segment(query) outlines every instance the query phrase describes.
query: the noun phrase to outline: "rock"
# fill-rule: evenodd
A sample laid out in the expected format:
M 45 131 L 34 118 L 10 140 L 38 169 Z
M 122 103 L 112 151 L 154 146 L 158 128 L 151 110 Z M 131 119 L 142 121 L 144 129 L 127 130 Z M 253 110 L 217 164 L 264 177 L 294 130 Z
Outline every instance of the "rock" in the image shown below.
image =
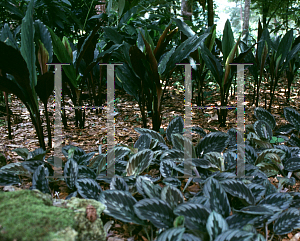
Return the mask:
M 0 240 L 45 241 L 76 241 L 87 240 L 91 241 L 96 240 L 102 241 L 106 240 L 106 236 L 101 219 L 101 214 L 105 207 L 103 204 L 95 200 L 74 198 L 67 200 L 61 200 L 61 207 L 53 206 L 53 201 L 50 194 L 45 194 L 36 189 L 34 190 L 25 190 L 10 192 L 0 192 Z M 97 217 L 95 221 L 91 222 L 87 217 L 86 208 L 89 204 L 96 209 Z
M 78 235 L 77 240 L 83 241 L 87 240 L 91 241 L 95 240 L 100 241 L 105 241 L 106 239 L 106 234 L 104 231 L 103 225 L 102 221 L 100 217 L 102 212 L 105 208 L 105 207 L 101 202 L 91 199 L 82 199 L 74 197 L 71 198 L 71 199 L 67 201 L 67 205 L 66 203 L 67 208 L 74 210 L 76 214 L 75 215 L 75 219 L 76 225 L 75 230 L 78 231 Z M 96 209 L 96 211 L 98 216 L 97 217 L 92 223 L 87 216 L 87 207 L 91 205 Z

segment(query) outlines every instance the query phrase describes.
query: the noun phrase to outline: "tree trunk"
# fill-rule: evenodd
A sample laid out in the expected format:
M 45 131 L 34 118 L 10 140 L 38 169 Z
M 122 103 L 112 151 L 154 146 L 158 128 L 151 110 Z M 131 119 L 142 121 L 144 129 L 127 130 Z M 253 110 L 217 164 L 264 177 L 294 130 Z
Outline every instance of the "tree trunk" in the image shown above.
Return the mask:
M 267 18 L 269 10 L 269 2 L 265 1 L 263 3 L 263 29 L 266 29 L 267 27 Z
M 251 0 L 245 0 L 244 14 L 243 29 L 243 35 L 244 35 L 248 32 L 249 28 L 250 12 L 250 6 Z
M 187 0 L 182 0 L 181 3 L 181 13 L 183 17 L 184 22 L 186 20 L 192 21 L 192 10 L 191 6 Z
M 208 27 L 212 26 L 214 23 L 214 17 L 213 4 L 213 0 L 209 0 L 207 1 L 208 9 Z

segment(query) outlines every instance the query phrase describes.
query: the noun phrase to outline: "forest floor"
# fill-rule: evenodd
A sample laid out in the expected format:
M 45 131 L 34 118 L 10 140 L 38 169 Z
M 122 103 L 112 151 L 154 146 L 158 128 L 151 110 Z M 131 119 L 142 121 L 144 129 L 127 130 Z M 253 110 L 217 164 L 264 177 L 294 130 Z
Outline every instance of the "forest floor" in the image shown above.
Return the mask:
M 9 106 L 13 113 L 12 118 L 12 140 L 8 140 L 8 133 L 5 116 L 0 117 L 0 151 L 6 158 L 7 164 L 17 161 L 22 159 L 10 150 L 17 148 L 25 147 L 32 151 L 40 146 L 33 126 L 30 119 L 29 113 L 23 104 L 15 96 L 11 96 L 11 100 Z M 75 119 L 74 110 L 66 110 L 68 121 L 68 128 L 63 130 L 63 141 L 62 145 L 72 145 L 77 146 L 88 152 L 94 151 L 98 153 L 98 146 L 102 144 L 102 153 L 106 153 L 106 136 L 107 132 L 106 123 L 106 115 L 105 111 L 97 115 L 94 110 L 87 110 L 85 117 L 85 125 L 84 129 L 75 128 Z M 131 146 L 135 143 L 140 135 L 133 129 L 136 127 L 143 127 L 141 116 L 138 105 L 134 98 L 122 90 L 116 88 L 115 95 L 115 111 L 118 112 L 115 118 L 115 143 Z M 162 106 L 162 122 L 161 127 L 165 132 L 169 123 L 175 116 L 179 115 L 184 119 L 184 89 L 182 85 L 173 85 L 166 91 Z M 204 129 L 208 133 L 213 130 L 227 132 L 228 129 L 236 127 L 236 112 L 232 109 L 228 111 L 226 127 L 219 127 L 216 109 L 208 109 L 202 110 L 194 108 L 192 112 L 192 126 L 198 126 Z M 274 116 L 278 127 L 282 125 L 287 124 L 283 114 L 283 108 L 287 106 L 293 106 L 298 112 L 300 109 L 299 81 L 295 81 L 292 86 L 292 91 L 290 100 L 290 104 L 286 104 L 284 83 L 279 83 L 271 110 L 272 115 Z M 245 124 L 253 124 L 256 120 L 254 113 L 255 106 L 252 103 L 253 89 L 246 85 L 245 88 Z M 116 237 L 123 238 L 120 240 L 131 240 L 128 230 L 128 226 L 117 220 L 111 228 L 108 239 L 117 241 Z M 204 89 L 207 95 L 205 98 L 205 106 L 211 106 L 220 105 L 220 96 L 213 84 Z M 51 131 L 53 136 L 54 98 L 50 96 L 50 101 L 48 109 L 51 121 Z M 67 187 L 62 181 L 59 185 L 59 198 L 63 199 L 70 193 Z M 147 240 L 143 231 L 137 229 L 131 234 L 135 236 L 134 240 Z M 270 99 L 268 91 L 260 91 L 260 107 L 265 108 L 265 93 L 267 93 L 267 99 Z M 274 236 L 272 240 L 290 240 L 295 233 L 293 233 L 279 237 Z M 44 117 L 44 107 L 40 104 L 41 115 L 43 119 L 44 133 L 47 137 L 45 115 Z M 228 106 L 236 106 L 236 100 L 235 96 L 231 96 Z M 22 189 L 28 189 L 31 185 L 30 179 L 22 184 Z M 199 139 L 198 135 L 192 133 L 192 140 L 195 146 Z M 199 184 L 194 184 L 187 188 L 194 191 L 199 190 Z M 289 191 L 299 191 L 299 180 L 296 185 Z M 148 117 L 148 124 L 147 128 L 152 129 L 151 118 Z M 52 147 L 47 154 L 46 159 L 54 153 Z M 278 180 L 275 178 L 271 178 L 272 183 L 277 186 Z M 104 190 L 109 188 L 108 184 L 103 183 L 102 188 Z M 105 217 L 104 223 L 112 218 Z M 46 146 L 49 139 L 45 137 Z M 196 106 L 193 100 L 192 105 Z M 267 101 L 267 108 L 270 102 Z M 103 93 L 104 98 L 107 93 Z

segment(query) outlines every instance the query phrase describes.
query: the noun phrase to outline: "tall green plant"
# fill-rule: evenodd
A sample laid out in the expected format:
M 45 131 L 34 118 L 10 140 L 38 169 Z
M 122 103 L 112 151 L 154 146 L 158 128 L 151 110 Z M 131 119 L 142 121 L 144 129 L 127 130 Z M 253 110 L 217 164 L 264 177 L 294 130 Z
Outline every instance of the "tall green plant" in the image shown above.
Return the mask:
M 291 48 L 293 40 L 293 30 L 289 30 L 280 41 L 279 37 L 278 40 L 272 41 L 273 43 L 271 46 L 271 50 L 269 53 L 269 67 L 268 71 L 269 73 L 268 77 L 270 78 L 270 99 L 268 111 L 269 110 L 270 112 L 273 101 L 276 88 L 278 84 L 279 79 L 281 78 L 285 68 L 284 69 L 285 66 L 284 61 L 288 62 L 292 59 L 287 59 L 288 55 L 288 54 L 291 50 Z
M 223 59 L 222 64 L 210 51 L 203 42 L 200 46 L 201 48 L 201 55 L 207 67 L 211 72 L 219 86 L 220 90 L 220 96 L 221 106 L 226 106 L 228 102 L 229 91 L 235 71 L 233 71 L 230 64 L 233 63 L 239 63 L 245 58 L 246 54 L 250 52 L 251 48 L 248 49 L 244 52 L 238 55 L 237 59 L 235 57 L 238 53 L 238 46 L 240 38 L 235 43 L 234 39 L 233 34 L 229 20 L 227 20 L 223 31 L 223 35 L 222 42 L 221 51 L 223 55 Z M 226 119 L 227 113 L 227 109 L 222 109 L 219 111 L 218 109 L 218 120 L 221 126 L 225 126 Z
M 169 83 L 169 79 L 176 67 L 176 64 L 187 58 L 191 52 L 195 51 L 206 38 L 209 34 L 204 34 L 199 37 L 195 35 L 186 40 L 178 46 L 173 46 L 170 50 L 167 46 L 177 31 L 177 29 L 170 30 L 171 26 L 171 22 L 165 29 L 157 42 L 155 47 L 152 39 L 146 30 L 139 33 L 139 37 L 135 45 L 130 46 L 129 44 L 123 42 L 123 46 L 119 49 L 124 53 L 119 53 L 119 57 L 124 64 L 116 69 L 116 75 L 120 85 L 130 94 L 134 96 L 138 100 L 143 119 L 143 124 L 146 128 L 146 120 L 145 107 L 147 106 L 148 113 L 150 113 L 152 118 L 153 130 L 159 131 L 161 123 L 161 119 L 162 101 L 165 90 Z
M 10 38 L 6 38 L 6 42 L 15 47 L 10 46 L 3 42 L 0 42 L 0 50 L 1 54 L 0 63 L 1 74 L 0 79 L 0 89 L 6 92 L 15 94 L 19 98 L 20 98 L 27 108 L 30 114 L 32 122 L 35 127 L 41 148 L 45 148 L 44 136 L 40 118 L 37 96 L 35 89 L 37 83 L 36 66 L 36 58 L 34 40 L 34 34 L 35 30 L 33 22 L 33 18 L 34 0 L 31 0 L 28 6 L 25 16 L 22 21 L 21 30 L 21 52 L 18 50 L 14 40 Z M 13 36 L 7 32 L 8 36 Z M 6 75 L 10 73 L 10 77 Z

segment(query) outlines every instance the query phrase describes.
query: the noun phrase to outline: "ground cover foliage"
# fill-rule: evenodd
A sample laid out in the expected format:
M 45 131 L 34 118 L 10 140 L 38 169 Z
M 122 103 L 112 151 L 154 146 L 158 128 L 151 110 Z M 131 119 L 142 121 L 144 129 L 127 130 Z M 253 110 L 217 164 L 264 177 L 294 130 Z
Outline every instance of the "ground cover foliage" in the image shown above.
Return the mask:
M 176 9 L 176 3 L 149 1 L 118 1 L 117 9 L 109 0 L 107 13 L 84 17 L 84 24 L 77 21 L 75 29 L 85 29 L 86 33 L 78 36 L 71 30 L 60 31 L 64 28 L 61 21 L 51 21 L 40 13 L 43 4 L 37 4 L 32 0 L 21 5 L 19 10 L 12 2 L 7 0 L 6 3 L 19 19 L 11 25 L 4 24 L 0 33 L 0 78 L 1 102 L 5 100 L 3 113 L 7 116 L 8 136 L 12 142 L 10 115 L 17 119 L 18 115 L 8 105 L 15 104 L 11 97 L 17 97 L 28 111 L 22 115 L 30 119 L 33 128 L 27 126 L 27 131 L 34 137 L 34 130 L 40 147 L 32 151 L 22 146 L 11 150 L 18 155 L 18 161 L 6 160 L 5 155 L 0 155 L 0 186 L 22 185 L 25 189 L 36 189 L 66 199 L 77 197 L 99 201 L 106 206 L 102 219 L 108 233 L 113 221 L 124 229 L 130 238 L 149 240 L 278 240 L 300 229 L 300 192 L 293 188 L 300 180 L 300 115 L 296 108 L 287 106 L 295 103 L 294 93 L 300 86 L 293 80 L 298 79 L 300 40 L 291 29 L 281 36 L 257 23 L 257 37 L 247 35 L 234 39 L 230 21 L 226 22 L 221 38 L 216 33 L 216 26 L 196 26 L 180 19 L 168 9 Z M 134 118 L 131 114 L 123 116 L 122 108 L 117 107 L 123 123 L 130 118 L 134 134 L 122 126 L 121 135 L 134 143 L 118 142 L 115 148 L 115 177 L 106 178 L 107 158 L 111 153 L 104 154 L 100 146 L 98 152 L 93 148 L 84 148 L 82 143 L 74 144 L 67 139 L 77 138 L 92 121 L 105 123 L 104 119 L 98 118 L 101 111 L 92 112 L 93 118 L 87 118 L 85 109 L 62 110 L 64 130 L 79 127 L 76 137 L 65 136 L 62 151 L 64 156 L 63 169 L 64 178 L 52 179 L 55 169 L 53 157 L 48 155 L 52 149 L 53 113 L 48 107 L 53 107 L 54 70 L 45 63 L 71 63 L 63 67 L 62 106 L 101 106 L 105 101 L 106 69 L 98 63 L 124 63 L 115 69 L 116 89 L 130 95 L 132 99 L 131 112 L 136 108 L 139 112 Z M 251 114 L 256 118 L 252 123 L 248 120 L 245 136 L 232 127 L 237 123 L 228 124 L 228 114 L 235 116 L 226 109 L 217 110 L 215 117 L 204 114 L 201 124 L 193 127 L 192 132 L 198 138 L 191 140 L 184 136 L 184 119 L 178 115 L 171 119 L 168 106 L 174 106 L 175 111 L 184 113 L 183 97 L 178 101 L 176 94 L 184 92 L 183 80 L 184 76 L 176 63 L 190 63 L 192 67 L 192 82 L 193 104 L 222 106 L 235 104 L 236 68 L 229 63 L 254 63 L 246 67 L 248 103 L 254 103 L 256 107 Z M 236 178 L 237 134 L 245 139 L 245 178 Z M 186 141 L 193 147 L 187 154 L 192 170 L 192 178 L 184 178 L 184 145 Z M 282 113 L 279 124 L 271 113 L 272 107 L 276 101 Z M 284 107 L 275 97 L 284 89 Z M 56 1 L 62 5 L 59 11 L 67 11 L 68 1 Z M 62 21 L 68 23 L 66 16 L 59 14 Z M 264 108 L 258 106 L 260 100 L 264 100 Z M 101 136 L 101 143 L 106 144 L 106 138 Z M 219 130 L 213 127 L 215 120 L 219 126 Z M 20 144 L 20 139 L 15 133 L 16 143 Z M 77 6 L 72 17 L 79 14 Z M 206 116 L 212 117 L 206 124 Z M 43 134 L 47 127 L 47 139 Z M 78 138 L 79 143 L 87 140 Z M 99 144 L 99 136 L 94 144 Z M 63 197 L 56 192 L 61 190 Z M 46 149 L 45 140 L 49 143 Z M 147 13 L 149 18 L 143 17 Z
M 256 229 L 264 228 L 269 235 L 282 235 L 287 234 L 300 227 L 299 202 L 300 192 L 286 192 L 286 187 L 293 186 L 300 175 L 300 142 L 299 137 L 300 115 L 295 109 L 287 106 L 284 110 L 284 115 L 289 124 L 276 128 L 275 118 L 266 110 L 260 107 L 255 109 L 256 123 L 247 126 L 247 137 L 245 143 L 245 175 L 254 178 L 236 178 L 236 140 L 236 135 L 242 135 L 233 128 L 226 132 L 212 132 L 208 134 L 200 127 L 194 127 L 192 130 L 201 136 L 196 146 L 192 144 L 192 152 L 188 153 L 192 164 L 193 172 L 182 191 L 180 189 L 184 172 L 184 141 L 190 141 L 183 136 L 184 122 L 181 117 L 174 118 L 169 124 L 166 130 L 166 140 L 157 132 L 143 128 L 134 128 L 140 135 L 133 148 L 122 146 L 115 146 L 115 169 L 116 175 L 112 178 L 106 178 L 106 154 L 100 154 L 93 158 L 95 152 L 86 152 L 79 147 L 68 145 L 61 150 L 67 159 L 63 166 L 65 181 L 71 193 L 65 198 L 78 197 L 98 200 L 106 206 L 105 214 L 123 222 L 144 227 L 146 234 L 160 240 L 266 240 Z M 17 185 L 24 176 L 32 176 L 32 185 L 30 189 L 38 189 L 45 193 L 51 193 L 49 182 L 54 181 L 45 177 L 53 175 L 53 158 L 44 159 L 46 153 L 41 147 L 30 153 L 25 147 L 12 150 L 24 159 L 22 161 L 5 165 L 0 170 L 0 186 Z M 186 191 L 187 186 L 193 183 L 200 183 L 200 191 L 194 192 Z M 155 177 L 142 173 L 149 168 L 159 170 Z M 278 175 L 279 184 L 277 188 L 267 179 Z M 109 189 L 103 190 L 100 186 L 101 181 L 109 184 Z M 167 142 L 172 148 L 167 147 Z

